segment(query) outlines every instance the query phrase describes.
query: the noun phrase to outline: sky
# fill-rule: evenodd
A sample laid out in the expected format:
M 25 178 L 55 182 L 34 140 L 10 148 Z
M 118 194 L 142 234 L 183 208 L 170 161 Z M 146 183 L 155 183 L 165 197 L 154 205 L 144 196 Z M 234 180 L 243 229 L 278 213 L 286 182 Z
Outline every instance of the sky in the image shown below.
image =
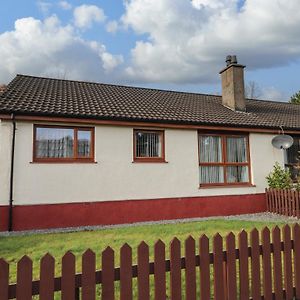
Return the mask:
M 19 74 L 119 84 L 204 93 L 221 94 L 221 88 L 219 71 L 224 68 L 226 55 L 237 55 L 238 62 L 246 66 L 245 73 L 245 83 L 254 82 L 260 99 L 288 101 L 291 95 L 300 90 L 300 0 L 294 0 L 140 0 L 52 0 L 1 0 L 0 15 L 0 83 L 7 83 Z

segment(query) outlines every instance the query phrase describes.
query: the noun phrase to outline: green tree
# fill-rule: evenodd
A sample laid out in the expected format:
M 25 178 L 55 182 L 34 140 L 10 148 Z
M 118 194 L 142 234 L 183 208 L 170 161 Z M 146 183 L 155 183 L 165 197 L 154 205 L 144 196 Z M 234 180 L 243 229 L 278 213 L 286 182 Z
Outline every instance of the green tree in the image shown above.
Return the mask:
M 300 91 L 296 93 L 292 96 L 291 97 L 289 102 L 295 104 L 300 104 Z
M 285 189 L 292 188 L 293 184 L 291 177 L 290 171 L 288 170 L 286 170 L 280 166 L 278 162 L 276 162 L 271 173 L 266 177 L 268 184 L 269 188 Z

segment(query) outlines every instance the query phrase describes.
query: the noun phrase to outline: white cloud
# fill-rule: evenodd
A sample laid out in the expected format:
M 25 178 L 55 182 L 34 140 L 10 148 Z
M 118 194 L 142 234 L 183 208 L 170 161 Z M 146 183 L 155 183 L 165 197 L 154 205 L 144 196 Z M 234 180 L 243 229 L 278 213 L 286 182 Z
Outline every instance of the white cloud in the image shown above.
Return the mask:
M 92 26 L 93 22 L 103 22 L 106 18 L 104 13 L 102 9 L 97 6 L 93 5 L 86 5 L 84 4 L 75 8 L 73 13 L 75 26 L 82 29 L 90 28 Z
M 119 25 L 118 27 L 118 22 L 114 20 L 112 21 L 107 22 L 106 27 L 106 31 L 110 33 L 115 33 L 118 29 Z
M 59 1 L 58 4 L 61 8 L 65 10 L 69 10 L 72 9 L 72 5 L 67 1 Z
M 50 9 L 52 5 L 50 2 L 42 1 L 43 0 L 38 0 L 37 3 L 37 5 L 40 11 L 45 15 L 47 15 L 48 14 Z
M 157 1 L 154 6 L 152 0 L 128 0 L 125 4 L 126 11 L 120 20 L 124 25 L 132 29 L 138 34 L 143 34 L 143 38 L 137 41 L 131 52 L 131 61 L 126 71 L 132 80 L 154 82 L 202 83 L 216 81 L 218 77 L 218 72 L 224 66 L 225 55 L 230 54 L 237 54 L 240 62 L 247 65 L 251 69 L 265 68 L 283 65 L 293 61 L 300 57 L 300 41 L 299 37 L 300 15 L 295 13 L 300 10 L 300 0 L 263 0 L 256 0 L 246 1 L 242 8 L 238 7 L 238 0 L 194 0 L 190 1 L 174 0 L 163 0 Z
M 260 90 L 262 90 L 261 99 L 277 101 L 287 101 L 288 99 L 287 95 L 283 92 L 272 86 L 268 86 L 270 87 L 265 87 Z
M 42 21 L 31 17 L 16 20 L 14 31 L 8 31 L 0 34 L 0 55 L 1 59 L 0 72 L 0 82 L 8 82 L 17 73 L 45 76 L 64 77 L 71 79 L 93 80 L 100 81 L 107 77 L 108 72 L 111 77 L 115 76 L 114 69 L 118 67 L 123 61 L 122 56 L 112 54 L 107 51 L 104 45 L 98 42 L 86 40 L 79 36 L 71 25 L 62 26 L 59 20 L 56 16 L 52 16 Z

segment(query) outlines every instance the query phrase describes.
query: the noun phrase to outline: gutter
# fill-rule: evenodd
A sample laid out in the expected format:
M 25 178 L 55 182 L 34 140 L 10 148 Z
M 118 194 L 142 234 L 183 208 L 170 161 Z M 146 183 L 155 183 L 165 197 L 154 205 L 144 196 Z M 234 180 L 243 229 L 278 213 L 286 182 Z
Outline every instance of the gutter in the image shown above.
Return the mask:
M 9 205 L 8 224 L 8 231 L 12 231 L 13 229 L 13 197 L 14 177 L 14 166 L 15 146 L 15 142 L 16 126 L 15 115 L 13 114 L 11 114 L 11 118 L 13 127 L 12 139 L 11 150 L 11 159 L 10 178 L 10 182 L 9 201 Z

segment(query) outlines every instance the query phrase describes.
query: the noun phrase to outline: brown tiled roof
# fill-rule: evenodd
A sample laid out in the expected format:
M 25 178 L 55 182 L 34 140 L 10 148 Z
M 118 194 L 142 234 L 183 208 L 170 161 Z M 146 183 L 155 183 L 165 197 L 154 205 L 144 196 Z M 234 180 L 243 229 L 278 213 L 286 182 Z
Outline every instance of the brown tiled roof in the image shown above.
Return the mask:
M 185 124 L 251 127 L 278 128 L 282 126 L 286 129 L 300 129 L 300 106 L 281 102 L 257 100 L 247 100 L 247 112 L 235 112 L 221 105 L 221 96 L 170 91 L 115 85 L 44 78 L 21 75 L 17 75 L 8 86 L 6 90 L 0 97 L 0 113 L 9 113 L 33 115 L 80 118 L 152 122 Z

